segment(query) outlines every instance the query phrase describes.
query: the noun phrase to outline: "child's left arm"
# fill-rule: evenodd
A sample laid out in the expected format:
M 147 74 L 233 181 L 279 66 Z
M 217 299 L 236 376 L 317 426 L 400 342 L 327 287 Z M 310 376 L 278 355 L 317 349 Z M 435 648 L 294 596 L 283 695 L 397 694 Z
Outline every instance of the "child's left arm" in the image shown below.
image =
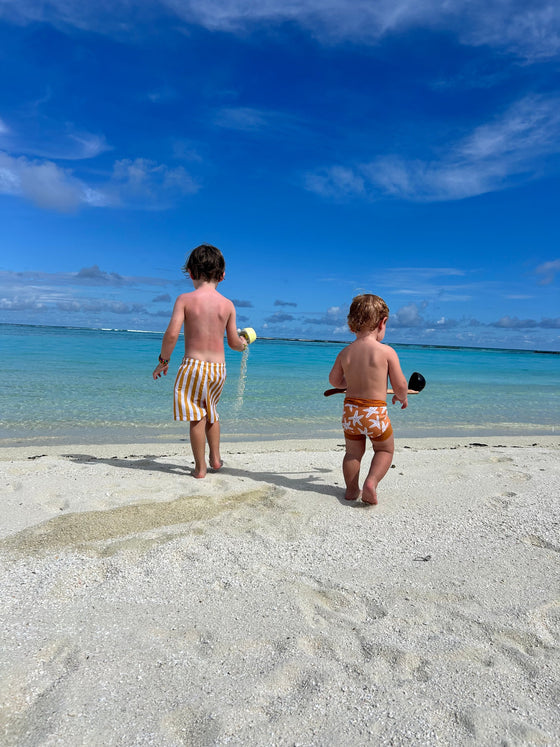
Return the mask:
M 346 379 L 345 379 L 339 353 L 329 375 L 329 383 L 334 387 L 340 389 L 346 389 L 347 387 Z
M 231 311 L 226 326 L 226 334 L 228 345 L 231 349 L 240 352 L 244 351 L 249 342 L 238 334 L 236 322 L 236 312 L 233 303 L 231 305 Z

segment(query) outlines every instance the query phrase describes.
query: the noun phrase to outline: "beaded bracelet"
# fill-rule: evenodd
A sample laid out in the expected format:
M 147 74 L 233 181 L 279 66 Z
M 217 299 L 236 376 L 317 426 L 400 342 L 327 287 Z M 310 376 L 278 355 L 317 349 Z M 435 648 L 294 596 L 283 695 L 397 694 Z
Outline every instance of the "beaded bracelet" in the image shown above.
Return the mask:
M 158 358 L 160 364 L 163 365 L 168 365 L 170 359 L 166 359 L 162 358 L 161 353 Z

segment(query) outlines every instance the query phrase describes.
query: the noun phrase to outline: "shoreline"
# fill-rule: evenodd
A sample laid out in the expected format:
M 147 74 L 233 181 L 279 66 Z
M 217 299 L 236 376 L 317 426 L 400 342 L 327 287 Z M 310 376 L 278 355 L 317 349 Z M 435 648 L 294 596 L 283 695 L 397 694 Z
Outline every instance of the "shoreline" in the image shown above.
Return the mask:
M 554 745 L 560 741 L 557 705 L 560 664 L 560 466 L 558 437 L 519 437 L 398 439 L 392 467 L 380 485 L 377 507 L 343 500 L 342 438 L 223 444 L 224 467 L 199 481 L 190 476 L 192 461 L 189 444 L 81 444 L 0 448 L 1 509 L 0 582 L 3 646 L 0 656 L 0 730 L 6 744 L 218 745 L 352 745 L 495 744 Z
M 145 451 L 155 455 L 171 454 L 183 454 L 190 459 L 191 455 L 189 437 L 184 434 L 180 439 L 158 440 L 95 441 L 85 440 L 78 440 L 50 443 L 40 436 L 32 443 L 17 443 L 17 439 L 0 441 L 0 462 L 18 457 L 25 458 L 36 456 L 38 451 L 45 455 L 52 456 L 65 453 L 78 447 L 87 448 L 100 453 L 108 452 Z M 462 446 L 466 447 L 473 443 L 486 445 L 490 447 L 505 446 L 519 447 L 528 446 L 540 446 L 548 448 L 560 448 L 560 435 L 552 434 L 500 435 L 486 435 L 479 432 L 473 435 L 456 435 L 412 437 L 395 435 L 395 452 L 408 448 L 456 448 Z M 338 435 L 310 438 L 260 438 L 234 439 L 222 438 L 221 443 L 223 453 L 236 452 L 240 450 L 255 451 L 327 451 L 345 444 L 342 432 Z

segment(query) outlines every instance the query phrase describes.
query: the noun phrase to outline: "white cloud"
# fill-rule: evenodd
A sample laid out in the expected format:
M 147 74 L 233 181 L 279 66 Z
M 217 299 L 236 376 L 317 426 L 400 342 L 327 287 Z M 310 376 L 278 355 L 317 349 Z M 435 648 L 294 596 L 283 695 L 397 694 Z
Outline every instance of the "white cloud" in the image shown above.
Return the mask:
M 45 309 L 45 305 L 35 299 L 18 297 L 12 298 L 0 298 L 0 310 L 7 311 L 30 311 L 43 310 Z
M 24 157 L 15 158 L 5 153 L 0 152 L 0 193 L 22 197 L 42 208 L 64 211 L 71 211 L 87 201 L 85 186 L 82 182 L 74 177 L 70 171 L 61 168 L 51 161 L 30 160 Z
M 138 158 L 133 160 L 127 159 L 120 160 L 115 163 L 111 182 L 106 188 L 108 193 L 112 194 L 114 201 L 127 206 L 140 206 L 146 208 L 157 209 L 168 206 L 170 202 L 178 197 L 198 192 L 199 186 L 183 167 L 172 168 L 148 159 Z
M 389 325 L 393 327 L 419 327 L 425 325 L 425 321 L 421 315 L 419 307 L 416 303 L 411 303 L 400 308 L 395 314 L 391 314 L 389 318 Z
M 183 167 L 173 168 L 145 159 L 126 160 L 116 161 L 111 179 L 98 187 L 89 185 L 75 176 L 71 170 L 62 168 L 52 161 L 10 156 L 0 151 L 0 193 L 21 197 L 32 202 L 41 208 L 62 211 L 73 211 L 81 206 L 98 207 L 112 207 L 117 206 L 159 209 L 164 208 L 180 197 L 196 192 L 199 187 Z
M 500 117 L 476 128 L 461 140 L 447 148 L 438 160 L 431 161 L 399 156 L 383 156 L 352 167 L 333 166 L 305 177 L 305 188 L 325 196 L 341 197 L 363 195 L 374 197 L 380 193 L 405 199 L 420 201 L 437 201 L 462 199 L 507 188 L 518 182 L 530 179 L 546 167 L 546 160 L 560 153 L 560 99 L 531 96 L 515 103 Z

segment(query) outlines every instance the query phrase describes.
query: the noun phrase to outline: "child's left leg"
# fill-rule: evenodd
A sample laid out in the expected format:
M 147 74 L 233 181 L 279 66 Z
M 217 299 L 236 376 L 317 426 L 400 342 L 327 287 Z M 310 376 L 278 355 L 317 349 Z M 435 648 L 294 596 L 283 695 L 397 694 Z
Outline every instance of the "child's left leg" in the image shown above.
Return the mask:
M 378 503 L 376 490 L 379 482 L 385 476 L 391 465 L 394 452 L 394 437 L 392 433 L 389 438 L 383 441 L 372 441 L 374 454 L 368 474 L 364 482 L 362 496 L 362 501 L 374 505 Z
M 206 422 L 206 418 L 199 420 L 190 422 L 190 438 L 191 446 L 195 463 L 195 468 L 193 474 L 194 478 L 204 478 L 207 472 L 207 468 L 205 456 L 206 439 L 205 434 Z
M 216 420 L 214 423 L 206 422 L 206 437 L 209 447 L 209 459 L 210 465 L 213 469 L 218 470 L 224 465 L 220 455 L 220 428 L 219 421 Z
M 353 439 L 345 438 L 346 444 L 346 452 L 343 461 L 343 473 L 346 485 L 346 489 L 345 500 L 357 500 L 360 496 L 359 479 L 361 460 L 365 451 L 366 440 L 364 435 L 364 439 Z

